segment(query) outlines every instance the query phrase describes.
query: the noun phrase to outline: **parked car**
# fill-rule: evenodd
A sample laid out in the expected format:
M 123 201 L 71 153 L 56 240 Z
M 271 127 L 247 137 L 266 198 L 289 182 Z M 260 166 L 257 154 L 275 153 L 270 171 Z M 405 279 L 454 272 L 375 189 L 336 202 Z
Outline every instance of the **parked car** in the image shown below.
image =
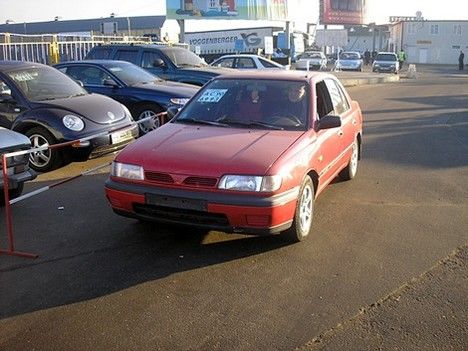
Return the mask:
M 229 232 L 264 234 L 284 232 L 294 241 L 301 241 L 311 233 L 314 200 L 338 174 L 344 179 L 352 179 L 356 175 L 362 140 L 362 118 L 359 104 L 352 100 L 338 80 L 330 74 L 289 71 L 244 71 L 237 74 L 217 77 L 206 85 L 166 124 L 139 139 L 120 153 L 114 160 L 110 176 L 105 185 L 106 195 L 114 211 L 119 215 L 146 220 L 193 225 Z
M 166 111 L 169 106 L 174 106 L 179 108 L 184 104 L 200 89 L 193 85 L 167 81 L 162 80 L 152 74 L 133 64 L 125 61 L 101 60 L 85 60 L 80 61 L 67 62 L 56 65 L 55 67 L 72 78 L 82 83 L 85 89 L 89 92 L 102 94 L 110 97 L 124 104 L 132 113 L 135 120 L 139 120 L 148 117 L 154 117 L 147 122 L 139 124 L 141 136 L 167 122 L 166 116 L 155 117 L 161 112 Z
M 100 59 L 107 59 L 128 61 L 141 67 L 156 75 L 162 79 L 201 86 L 214 77 L 223 73 L 228 73 L 227 69 L 208 66 L 204 60 L 189 50 L 181 47 L 176 47 L 151 44 L 143 45 L 102 45 L 93 47 L 86 56 L 85 59 L 93 60 Z
M 275 62 L 262 57 L 257 55 L 242 54 L 238 55 L 225 55 L 219 58 L 209 65 L 216 67 L 220 67 L 242 69 L 286 69 L 286 67 Z
M 312 70 L 317 70 L 315 69 L 324 70 L 327 68 L 327 58 L 323 52 L 315 51 L 307 51 L 302 54 L 298 59 L 295 65 L 296 69 L 307 69 L 308 66 Z
M 37 63 L 13 61 L 0 61 L 0 86 L 4 86 L 0 95 L 0 125 L 26 135 L 34 147 L 72 141 L 92 136 L 98 133 L 115 132 L 110 135 L 103 135 L 62 148 L 44 150 L 33 153 L 30 157 L 30 165 L 34 170 L 42 172 L 52 170 L 72 160 L 82 160 L 99 156 L 108 152 L 119 150 L 132 141 L 138 134 L 138 128 L 134 123 L 130 112 L 125 106 L 110 98 L 99 94 L 89 94 L 76 82 L 66 75 L 51 67 Z
M 396 54 L 392 52 L 379 52 L 376 56 L 373 62 L 372 67 L 372 71 L 381 73 L 382 72 L 388 72 L 392 73 L 397 74 L 399 70 L 399 63 L 398 58 Z
M 338 59 L 335 63 L 335 68 L 337 69 L 344 70 L 342 71 L 347 70 L 362 71 L 363 67 L 363 60 L 360 53 L 358 52 L 342 52 L 339 56 L 339 61 Z
M 8 178 L 9 198 L 12 199 L 21 195 L 25 182 L 33 179 L 36 177 L 36 173 L 30 169 L 28 160 L 29 156 L 27 154 L 23 155 L 17 156 L 7 158 L 7 167 L 6 167 Z M 31 146 L 30 141 L 26 136 L 2 127 L 0 127 L 0 205 L 4 205 L 5 202 L 4 197 L 4 182 L 2 168 L 3 170 L 3 159 L 2 155 L 7 153 L 24 150 L 29 150 Z

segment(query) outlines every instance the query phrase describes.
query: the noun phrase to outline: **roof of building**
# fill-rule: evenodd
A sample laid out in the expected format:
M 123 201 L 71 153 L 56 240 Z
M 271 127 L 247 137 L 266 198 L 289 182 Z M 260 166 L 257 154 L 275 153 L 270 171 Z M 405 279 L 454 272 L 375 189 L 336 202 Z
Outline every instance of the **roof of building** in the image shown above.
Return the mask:
M 111 17 L 91 19 L 71 20 L 61 20 L 44 22 L 22 23 L 18 23 L 0 24 L 0 32 L 23 34 L 53 34 L 60 33 L 83 32 L 88 32 L 92 31 L 101 33 L 101 24 L 116 22 L 118 31 L 127 30 L 130 22 L 130 30 L 150 29 L 155 28 L 161 28 L 166 20 L 166 16 L 141 16 L 137 17 Z

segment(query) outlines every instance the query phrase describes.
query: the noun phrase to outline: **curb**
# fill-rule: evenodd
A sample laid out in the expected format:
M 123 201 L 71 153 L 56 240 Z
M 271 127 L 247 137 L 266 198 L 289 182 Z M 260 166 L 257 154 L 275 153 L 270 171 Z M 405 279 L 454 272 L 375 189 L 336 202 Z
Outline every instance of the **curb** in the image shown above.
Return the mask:
M 360 78 L 340 78 L 338 75 L 337 77 L 340 81 L 345 87 L 349 87 L 363 85 L 379 84 L 384 83 L 388 83 L 399 82 L 400 80 L 400 76 L 398 75 L 389 75 L 387 76 L 378 77 Z

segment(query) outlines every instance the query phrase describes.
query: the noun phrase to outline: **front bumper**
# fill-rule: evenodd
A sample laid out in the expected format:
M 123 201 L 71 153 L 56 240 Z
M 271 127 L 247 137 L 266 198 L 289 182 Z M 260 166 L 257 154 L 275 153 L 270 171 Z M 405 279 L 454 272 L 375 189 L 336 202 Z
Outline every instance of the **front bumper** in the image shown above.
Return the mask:
M 129 128 L 119 129 L 115 132 L 88 140 L 80 144 L 74 145 L 70 148 L 71 158 L 77 160 L 83 160 L 96 158 L 112 152 L 120 150 L 137 138 L 139 133 L 137 125 L 131 125 Z
M 223 192 L 213 192 L 194 190 L 154 187 L 150 185 L 123 183 L 108 179 L 105 186 L 106 195 L 113 209 L 117 214 L 128 217 L 161 222 L 181 224 L 235 233 L 268 234 L 278 233 L 287 229 L 292 225 L 299 188 L 295 188 L 282 194 L 266 197 L 261 197 Z

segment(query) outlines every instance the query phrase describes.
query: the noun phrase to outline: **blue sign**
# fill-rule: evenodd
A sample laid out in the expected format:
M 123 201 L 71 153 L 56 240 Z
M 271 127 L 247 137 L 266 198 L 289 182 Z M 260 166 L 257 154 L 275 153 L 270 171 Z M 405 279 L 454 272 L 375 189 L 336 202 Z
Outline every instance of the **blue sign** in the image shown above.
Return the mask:
M 244 50 L 244 40 L 242 39 L 239 39 L 235 40 L 235 51 L 239 51 L 239 52 Z

